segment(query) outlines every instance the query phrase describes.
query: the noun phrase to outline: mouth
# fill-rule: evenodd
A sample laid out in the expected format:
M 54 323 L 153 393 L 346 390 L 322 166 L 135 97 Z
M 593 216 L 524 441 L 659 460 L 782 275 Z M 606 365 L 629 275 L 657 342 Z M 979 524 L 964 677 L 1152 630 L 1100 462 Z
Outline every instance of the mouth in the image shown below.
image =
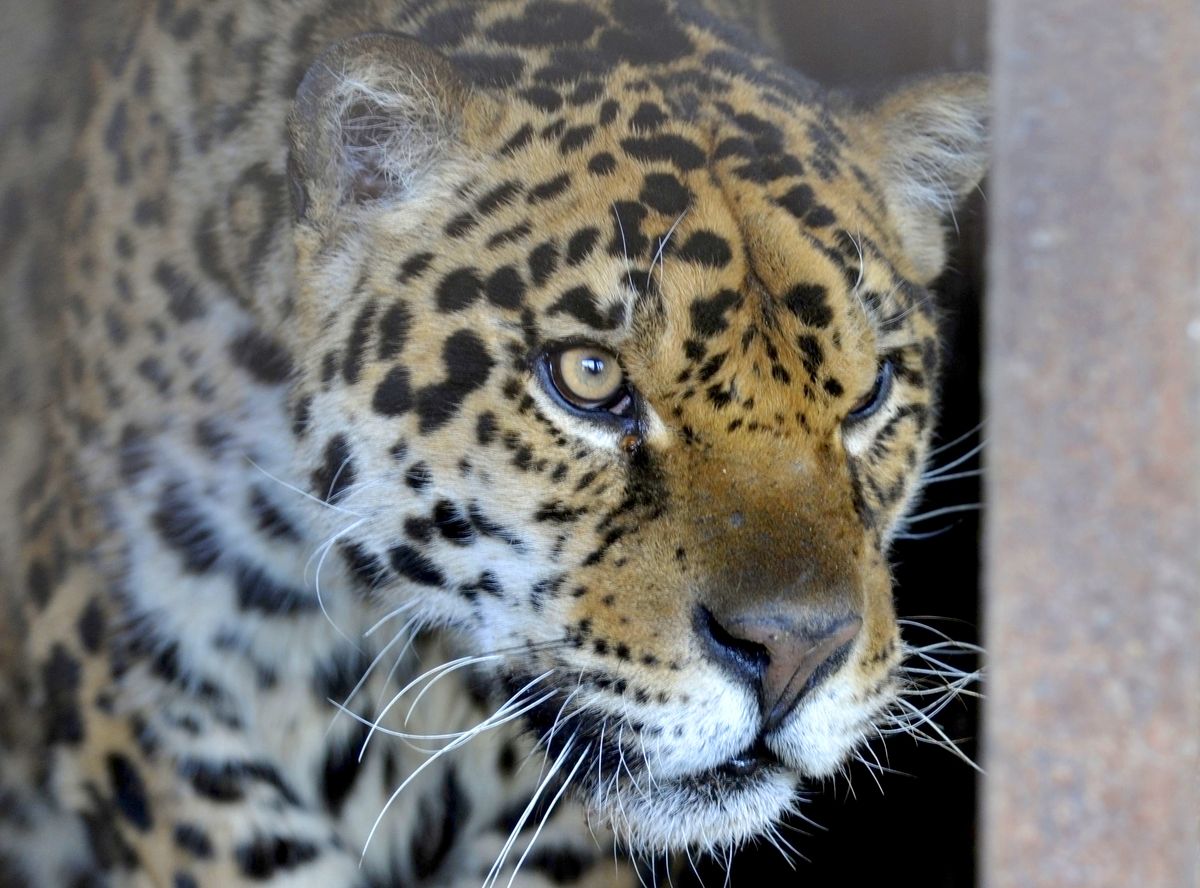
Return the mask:
M 726 792 L 750 788 L 766 777 L 775 775 L 785 767 L 760 737 L 750 746 L 714 767 L 682 777 L 679 781 L 681 788 L 704 792 Z

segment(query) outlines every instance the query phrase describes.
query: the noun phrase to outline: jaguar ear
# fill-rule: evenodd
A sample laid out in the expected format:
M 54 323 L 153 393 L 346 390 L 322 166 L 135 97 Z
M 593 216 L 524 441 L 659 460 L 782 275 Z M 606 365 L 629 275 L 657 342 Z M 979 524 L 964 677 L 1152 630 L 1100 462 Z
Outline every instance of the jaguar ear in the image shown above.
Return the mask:
M 365 33 L 332 45 L 311 65 L 300 83 L 288 123 L 290 141 L 289 178 L 296 219 L 321 227 L 346 208 L 417 201 L 424 190 L 457 155 L 464 123 L 484 100 L 472 94 L 465 80 L 447 59 L 414 39 L 394 33 Z
M 945 227 L 959 203 L 978 185 L 987 170 L 989 99 L 986 78 L 982 75 L 946 75 L 925 80 L 895 92 L 866 116 L 883 178 L 884 196 L 896 221 L 904 248 L 923 284 L 939 276 L 946 262 Z

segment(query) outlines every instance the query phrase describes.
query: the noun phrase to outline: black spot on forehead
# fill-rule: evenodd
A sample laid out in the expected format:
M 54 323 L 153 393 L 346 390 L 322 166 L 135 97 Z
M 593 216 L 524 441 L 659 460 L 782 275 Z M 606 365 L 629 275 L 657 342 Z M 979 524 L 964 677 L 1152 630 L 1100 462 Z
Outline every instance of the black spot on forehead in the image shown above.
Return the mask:
M 817 372 L 824 361 L 824 351 L 818 339 L 810 334 L 803 334 L 797 338 L 797 344 L 800 351 L 803 364 L 810 377 L 815 381 Z
M 349 385 L 354 385 L 358 380 L 362 367 L 363 357 L 370 331 L 377 309 L 376 303 L 372 301 L 363 306 L 352 325 L 350 334 L 347 340 L 342 369 L 344 381 Z
M 795 285 L 785 296 L 783 300 L 785 306 L 805 325 L 818 328 L 825 328 L 832 322 L 833 312 L 828 303 L 827 290 L 823 285 L 807 283 Z
M 593 156 L 590 160 L 588 166 L 589 171 L 595 175 L 600 176 L 605 176 L 610 174 L 616 169 L 617 161 L 610 152 L 602 152 Z
M 692 327 L 696 334 L 705 338 L 711 337 L 727 329 L 728 325 L 724 317 L 725 312 L 730 308 L 739 305 L 741 301 L 740 293 L 730 290 L 722 290 L 707 299 L 698 299 L 693 302 L 690 308 Z
M 390 549 L 389 558 L 393 570 L 400 576 L 420 585 L 435 586 L 444 585 L 445 579 L 442 573 L 432 561 L 423 555 L 415 548 L 406 544 L 402 544 Z
M 534 86 L 524 90 L 519 94 L 521 98 L 540 110 L 550 113 L 559 110 L 563 104 L 563 99 L 559 92 L 549 86 Z M 533 133 L 532 128 L 529 129 L 529 138 Z
M 516 182 L 510 181 L 504 183 L 489 191 L 478 200 L 475 207 L 477 213 L 483 216 L 489 215 L 498 209 L 511 203 L 523 190 L 521 185 Z
M 417 35 L 423 42 L 445 48 L 456 46 L 475 28 L 475 18 L 477 10 L 471 7 L 455 7 L 450 9 L 436 12 L 424 20 Z
M 619 27 L 609 29 L 602 33 L 599 43 L 600 52 L 615 62 L 620 61 L 636 65 L 655 65 L 674 61 L 692 51 L 693 45 L 685 32 L 667 19 L 655 21 L 652 26 L 643 28 L 637 26 L 633 28 Z
M 531 251 L 529 258 L 530 273 L 536 286 L 543 286 L 549 281 L 557 267 L 559 256 L 559 251 L 557 245 L 551 241 L 541 243 Z
M 608 99 L 600 107 L 599 121 L 602 126 L 606 126 L 610 124 L 615 120 L 620 110 L 621 105 L 616 99 Z
M 153 525 L 163 541 L 181 557 L 185 571 L 192 573 L 204 573 L 212 568 L 220 554 L 220 544 L 215 530 L 209 522 L 208 517 L 194 501 L 184 486 L 176 483 L 170 483 L 163 486 L 152 521 Z
M 571 179 L 569 173 L 562 173 L 533 187 L 530 191 L 527 199 L 529 204 L 533 205 L 550 200 L 566 191 L 570 184 Z
M 239 607 L 244 611 L 255 611 L 271 616 L 286 616 L 314 609 L 318 606 L 316 600 L 301 590 L 280 584 L 259 568 L 247 562 L 242 562 L 234 570 L 235 589 Z
M 630 125 L 634 128 L 645 131 L 652 131 L 658 129 L 667 121 L 667 117 L 660 106 L 652 102 L 644 101 L 638 107 L 630 118 Z
M 553 50 L 550 54 L 549 63 L 536 71 L 533 76 L 535 81 L 562 86 L 572 83 L 585 76 L 599 76 L 611 66 L 595 50 L 577 46 L 564 46 Z
M 732 251 L 728 242 L 723 238 L 711 231 L 697 231 L 689 236 L 684 243 L 672 251 L 674 257 L 681 260 L 714 268 L 724 268 L 732 259 Z
M 319 847 L 308 841 L 294 838 L 259 836 L 253 840 L 238 846 L 234 851 L 234 856 L 243 875 L 252 880 L 265 881 L 272 878 L 279 870 L 292 870 L 318 858 L 320 854 Z
M 521 127 L 512 135 L 501 149 L 501 153 L 509 156 L 513 155 L 522 149 L 532 140 L 534 132 L 531 124 L 526 123 Z
M 836 223 L 836 216 L 830 208 L 819 203 L 811 186 L 805 184 L 801 184 L 792 188 L 775 202 L 809 227 L 824 227 Z
M 579 82 L 569 97 L 569 101 L 572 105 L 579 106 L 585 105 L 595 101 L 603 94 L 603 86 L 600 82 L 593 80 Z
M 591 226 L 581 229 L 573 234 L 568 243 L 567 256 L 568 264 L 574 266 L 583 261 L 593 250 L 600 236 L 600 229 Z
M 141 831 L 148 831 L 153 825 L 153 818 L 144 783 L 138 770 L 128 758 L 118 753 L 111 753 L 107 760 L 109 780 L 116 807 L 123 817 Z
M 525 61 L 518 56 L 512 54 L 464 53 L 455 53 L 451 58 L 470 81 L 483 87 L 500 88 L 510 86 L 519 81 L 525 70 Z
M 549 0 L 535 0 L 526 7 L 523 15 L 504 18 L 491 25 L 485 32 L 488 37 L 497 43 L 525 47 L 552 46 L 560 44 L 581 43 L 589 39 L 605 20 L 601 15 L 583 5 Z
M 484 291 L 489 302 L 501 308 L 511 310 L 519 308 L 523 302 L 525 291 L 525 283 L 519 271 L 514 267 L 510 265 L 499 269 L 490 276 L 484 286 Z
M 565 132 L 560 140 L 559 147 L 560 153 L 566 155 L 581 149 L 590 142 L 594 134 L 594 126 L 586 124 L 570 128 Z
M 586 286 L 582 285 L 566 291 L 547 311 L 548 315 L 566 314 L 596 330 L 612 330 L 617 328 L 624 319 L 625 305 L 619 301 L 606 313 L 601 313 L 596 295 Z
M 675 176 L 669 173 L 653 172 L 645 176 L 639 200 L 652 209 L 667 216 L 676 217 L 686 211 L 692 202 L 693 196 L 690 190 Z
M 621 257 L 635 257 L 643 254 L 649 249 L 650 239 L 642 232 L 642 225 L 648 214 L 646 208 L 638 202 L 618 201 L 612 205 L 613 221 L 613 234 L 609 244 L 608 250 L 611 255 Z
M 69 653 L 63 644 L 55 642 L 50 655 L 42 665 L 41 676 L 44 695 L 43 706 L 46 719 L 44 740 L 48 744 L 64 743 L 73 745 L 82 741 L 85 732 L 78 701 L 81 672 L 79 661 Z
M 474 268 L 459 268 L 447 274 L 436 287 L 436 304 L 439 311 L 444 312 L 460 311 L 474 304 L 482 296 L 483 284 Z
M 627 155 L 636 160 L 644 162 L 668 162 L 680 170 L 687 171 L 701 168 L 705 162 L 705 152 L 695 143 L 679 135 L 666 133 L 643 137 L 632 137 L 621 140 L 621 145 Z
M 600 49 L 615 58 L 635 64 L 653 64 L 667 62 L 694 51 L 693 45 L 687 34 L 679 25 L 670 7 L 661 0 L 615 0 L 612 8 L 614 18 L 620 25 L 601 34 Z

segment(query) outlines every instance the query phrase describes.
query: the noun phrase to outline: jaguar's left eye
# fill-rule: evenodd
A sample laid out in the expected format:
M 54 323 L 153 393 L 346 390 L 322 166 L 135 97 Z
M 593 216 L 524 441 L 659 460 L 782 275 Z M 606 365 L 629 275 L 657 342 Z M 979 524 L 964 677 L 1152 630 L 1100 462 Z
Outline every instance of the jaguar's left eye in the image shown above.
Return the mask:
M 605 412 L 620 416 L 626 415 L 631 404 L 631 398 L 624 374 L 616 355 L 604 348 L 592 345 L 569 345 L 549 351 L 544 358 L 551 389 L 568 405 L 579 410 L 591 412 Z
M 885 358 L 881 363 L 872 389 L 856 402 L 852 407 L 846 418 L 847 423 L 859 422 L 868 418 L 877 412 L 887 401 L 892 389 L 894 373 L 892 362 Z

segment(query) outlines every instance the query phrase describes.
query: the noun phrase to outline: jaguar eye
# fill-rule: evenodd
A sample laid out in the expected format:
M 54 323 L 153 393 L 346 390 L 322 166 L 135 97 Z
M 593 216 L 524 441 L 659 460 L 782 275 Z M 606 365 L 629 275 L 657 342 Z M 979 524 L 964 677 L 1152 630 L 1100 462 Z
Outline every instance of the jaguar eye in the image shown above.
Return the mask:
M 593 345 L 572 345 L 548 353 L 545 359 L 551 387 L 568 405 L 580 410 L 592 412 L 602 411 L 624 416 L 632 402 L 624 375 L 616 356 L 608 350 Z
M 885 358 L 881 363 L 872 389 L 857 402 L 852 407 L 846 418 L 846 422 L 851 423 L 862 421 L 874 414 L 886 403 L 891 392 L 894 374 L 892 362 Z

